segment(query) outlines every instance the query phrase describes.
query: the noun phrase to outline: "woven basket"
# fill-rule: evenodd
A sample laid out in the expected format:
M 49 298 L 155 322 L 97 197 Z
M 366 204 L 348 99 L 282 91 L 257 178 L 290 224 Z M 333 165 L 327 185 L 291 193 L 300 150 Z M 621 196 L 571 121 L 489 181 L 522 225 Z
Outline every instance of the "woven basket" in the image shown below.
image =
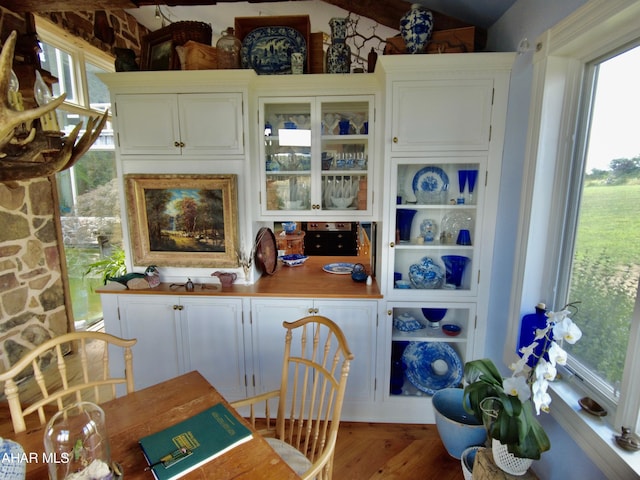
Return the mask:
M 508 451 L 508 447 L 496 439 L 492 439 L 492 451 L 494 462 L 500 469 L 509 474 L 516 476 L 524 475 L 532 464 L 533 460 L 532 459 L 516 457 Z
M 193 21 L 181 21 L 170 24 L 174 46 L 183 45 L 190 40 L 207 45 L 211 45 L 212 41 L 212 29 L 211 25 L 203 22 Z

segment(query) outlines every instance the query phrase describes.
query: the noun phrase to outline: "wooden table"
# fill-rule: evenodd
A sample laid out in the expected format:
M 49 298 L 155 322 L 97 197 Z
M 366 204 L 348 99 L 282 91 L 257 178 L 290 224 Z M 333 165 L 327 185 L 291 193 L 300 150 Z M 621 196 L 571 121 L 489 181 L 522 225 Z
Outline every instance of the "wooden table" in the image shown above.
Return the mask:
M 115 399 L 100 405 L 104 410 L 109 434 L 112 460 L 122 465 L 125 480 L 142 479 L 153 480 L 153 473 L 143 470 L 147 465 L 137 440 L 142 437 L 170 426 L 220 402 L 224 403 L 237 417 L 241 418 L 226 401 L 199 373 L 194 371 L 147 388 Z M 210 479 L 283 480 L 300 478 L 275 452 L 260 435 L 254 433 L 254 438 L 186 475 L 187 479 Z M 12 438 L 23 446 L 25 453 L 37 452 L 37 456 L 41 459 L 43 450 L 43 427 L 12 435 Z M 27 479 L 40 480 L 48 477 L 47 464 L 40 461 L 27 463 Z M 249 426 L 243 418 L 242 422 Z

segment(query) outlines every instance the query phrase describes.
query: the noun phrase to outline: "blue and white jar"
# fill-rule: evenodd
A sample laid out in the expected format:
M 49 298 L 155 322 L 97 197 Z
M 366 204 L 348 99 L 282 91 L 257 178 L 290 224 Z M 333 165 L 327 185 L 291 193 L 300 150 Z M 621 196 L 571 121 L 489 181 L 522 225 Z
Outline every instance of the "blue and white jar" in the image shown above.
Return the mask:
M 400 25 L 400 33 L 405 42 L 407 53 L 414 54 L 419 53 L 423 53 L 425 47 L 431 38 L 433 27 L 433 16 L 431 12 L 419 4 L 412 4 L 411 9 L 401 18 Z
M 26 475 L 26 464 L 25 453 L 21 445 L 11 440 L 0 438 L 0 478 L 7 480 L 24 480 Z
M 332 18 L 329 22 L 331 33 L 332 43 L 328 48 L 326 58 L 326 73 L 350 73 L 351 59 L 351 52 L 350 47 L 346 44 L 347 18 Z

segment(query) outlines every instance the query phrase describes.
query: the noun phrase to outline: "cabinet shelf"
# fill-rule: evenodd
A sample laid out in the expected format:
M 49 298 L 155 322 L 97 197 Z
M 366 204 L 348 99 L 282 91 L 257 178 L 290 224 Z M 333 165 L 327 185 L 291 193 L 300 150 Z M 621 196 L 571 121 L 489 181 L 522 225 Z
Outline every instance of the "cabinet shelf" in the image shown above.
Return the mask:
M 463 343 L 468 340 L 464 331 L 458 336 L 449 336 L 443 333 L 441 329 L 433 329 L 427 326 L 425 329 L 417 330 L 410 332 L 402 332 L 394 329 L 392 335 L 392 341 L 416 341 L 433 342 L 456 343 Z

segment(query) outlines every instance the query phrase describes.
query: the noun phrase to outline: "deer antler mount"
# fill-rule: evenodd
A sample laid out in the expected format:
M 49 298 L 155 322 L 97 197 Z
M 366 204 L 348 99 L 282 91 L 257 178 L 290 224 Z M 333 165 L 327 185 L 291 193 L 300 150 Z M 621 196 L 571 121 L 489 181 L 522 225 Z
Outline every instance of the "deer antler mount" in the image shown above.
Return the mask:
M 62 132 L 43 131 L 40 118 L 50 112 L 54 111 L 66 99 L 64 94 L 48 103 L 31 109 L 17 110 L 9 101 L 9 89 L 14 51 L 17 37 L 17 33 L 13 31 L 3 46 L 0 55 L 0 182 L 19 180 L 48 176 L 69 168 L 87 151 L 99 136 L 108 118 L 108 110 L 100 117 L 90 117 L 83 135 L 77 140 L 83 123 L 78 124 L 68 136 L 64 137 Z

